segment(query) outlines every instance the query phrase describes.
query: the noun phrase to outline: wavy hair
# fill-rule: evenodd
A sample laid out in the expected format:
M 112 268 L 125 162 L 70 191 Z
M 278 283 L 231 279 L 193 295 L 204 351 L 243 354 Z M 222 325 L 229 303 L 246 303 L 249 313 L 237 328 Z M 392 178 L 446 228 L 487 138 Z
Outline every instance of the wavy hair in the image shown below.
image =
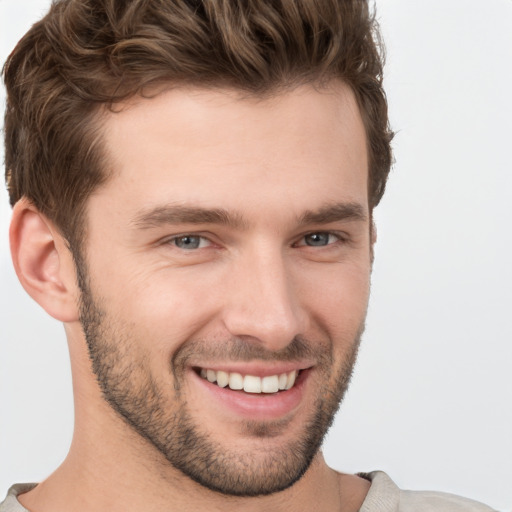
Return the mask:
M 386 97 L 382 86 L 383 54 L 378 27 L 367 0 L 54 0 L 48 14 L 28 31 L 8 58 L 3 70 L 7 93 L 5 120 L 5 147 L 6 181 L 12 206 L 24 196 L 56 224 L 70 243 L 83 235 L 83 212 L 90 193 L 108 178 L 101 132 L 101 112 L 159 83 L 190 84 L 206 87 L 230 87 L 255 95 L 275 94 L 305 83 L 321 84 L 337 78 L 349 85 L 355 94 L 366 130 L 369 161 L 369 208 L 378 204 L 383 194 L 392 159 Z

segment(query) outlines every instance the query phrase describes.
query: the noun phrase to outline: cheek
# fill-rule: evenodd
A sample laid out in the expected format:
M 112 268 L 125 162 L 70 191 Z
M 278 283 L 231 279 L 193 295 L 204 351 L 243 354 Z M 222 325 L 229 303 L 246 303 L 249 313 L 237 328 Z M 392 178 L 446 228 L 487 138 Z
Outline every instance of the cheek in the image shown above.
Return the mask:
M 123 325 L 132 332 L 134 337 L 159 357 L 167 359 L 178 348 L 189 339 L 211 335 L 220 326 L 215 323 L 219 315 L 219 308 L 229 306 L 229 299 L 237 290 L 228 289 L 235 284 L 229 277 L 232 269 L 225 262 L 179 268 L 165 267 L 154 267 L 143 263 L 127 265 L 121 258 L 100 264 L 101 257 L 95 261 L 97 271 L 94 275 L 94 287 L 109 313 L 118 325 Z M 365 315 L 368 300 L 370 267 L 368 255 L 365 259 L 362 253 L 354 256 L 353 260 L 334 264 L 307 263 L 298 265 L 296 261 L 288 261 L 290 285 L 296 301 L 310 319 L 310 325 L 334 338 L 351 339 L 360 327 Z
M 369 297 L 370 277 L 369 265 L 364 264 L 344 264 L 326 265 L 312 273 L 303 272 L 300 279 L 300 285 L 297 292 L 299 296 L 303 298 L 303 303 L 308 304 L 312 314 L 324 323 L 333 326 L 337 324 L 344 325 L 349 329 L 354 325 L 358 326 L 366 312 Z
M 167 269 L 155 272 L 130 272 L 130 280 L 120 279 L 117 274 L 109 277 L 109 288 L 103 287 L 101 296 L 109 311 L 117 323 L 123 323 L 138 340 L 143 345 L 147 346 L 156 357 L 168 359 L 179 346 L 189 339 L 194 338 L 215 315 L 215 295 L 208 291 L 213 288 L 212 278 L 208 279 L 208 273 L 201 275 L 184 270 Z

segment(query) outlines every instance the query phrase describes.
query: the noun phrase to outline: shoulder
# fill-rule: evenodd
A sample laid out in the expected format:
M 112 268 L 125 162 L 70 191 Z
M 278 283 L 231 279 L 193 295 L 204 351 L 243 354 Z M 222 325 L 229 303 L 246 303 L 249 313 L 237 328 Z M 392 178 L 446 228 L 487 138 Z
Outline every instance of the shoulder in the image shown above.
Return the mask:
M 462 497 L 446 493 L 425 491 L 401 491 L 400 507 L 398 511 L 403 512 L 413 511 L 420 512 L 427 512 L 433 510 L 443 510 L 453 512 L 496 512 L 489 507 L 481 503 Z
M 371 481 L 371 488 L 359 512 L 432 512 L 436 511 L 451 512 L 497 512 L 487 506 L 469 499 L 446 493 L 429 491 L 408 491 L 399 489 L 386 473 L 379 471 L 359 475 Z
M 17 498 L 19 495 L 29 491 L 34 488 L 38 484 L 32 483 L 25 484 L 16 484 L 12 486 L 9 490 L 7 495 L 4 501 L 0 503 L 0 512 L 28 512 L 19 502 Z

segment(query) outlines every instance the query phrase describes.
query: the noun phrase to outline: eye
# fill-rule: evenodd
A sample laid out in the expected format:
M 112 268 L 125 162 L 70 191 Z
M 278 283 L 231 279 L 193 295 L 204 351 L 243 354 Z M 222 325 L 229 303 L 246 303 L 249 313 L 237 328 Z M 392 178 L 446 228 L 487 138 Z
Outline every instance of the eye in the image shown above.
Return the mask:
M 305 235 L 303 238 L 297 245 L 301 246 L 320 247 L 327 246 L 332 244 L 340 240 L 340 237 L 332 233 L 328 232 L 315 232 Z
M 197 235 L 184 235 L 172 238 L 169 242 L 179 248 L 185 250 L 193 250 L 198 249 L 209 246 L 210 244 L 209 240 L 204 237 Z

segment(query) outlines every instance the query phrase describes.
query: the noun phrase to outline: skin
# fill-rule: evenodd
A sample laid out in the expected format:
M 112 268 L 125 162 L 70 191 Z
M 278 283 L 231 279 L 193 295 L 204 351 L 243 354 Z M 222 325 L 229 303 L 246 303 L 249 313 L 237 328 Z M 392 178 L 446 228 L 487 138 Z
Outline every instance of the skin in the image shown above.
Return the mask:
M 138 361 L 124 381 L 135 389 L 144 381 L 143 367 L 160 393 L 165 419 L 182 407 L 197 430 L 237 460 L 250 461 L 249 471 L 260 472 L 271 453 L 286 455 L 292 441 L 301 439 L 322 395 L 336 388 L 340 371 L 355 350 L 365 317 L 369 292 L 373 240 L 367 194 L 368 165 L 364 127 L 352 92 L 340 82 L 320 90 L 306 85 L 266 99 L 243 97 L 231 90 L 171 89 L 151 99 L 132 99 L 119 113 L 106 115 L 103 128 L 112 177 L 90 197 L 87 207 L 87 236 L 83 256 L 90 294 L 107 319 L 101 335 L 123 341 L 124 361 Z M 167 462 L 161 451 L 131 427 L 106 401 L 92 368 L 80 316 L 80 293 L 73 258 L 57 229 L 24 199 L 15 208 L 10 236 L 15 267 L 24 287 L 50 314 L 64 322 L 70 348 L 75 402 L 75 433 L 68 457 L 57 471 L 19 501 L 32 512 L 103 510 L 119 511 L 206 510 L 358 510 L 370 486 L 365 480 L 331 470 L 318 452 L 304 476 L 288 489 L 265 496 L 229 497 L 201 486 Z M 315 349 L 299 361 L 309 370 L 296 405 L 269 418 L 256 410 L 244 414 L 220 402 L 192 368 L 237 369 L 270 374 L 280 365 L 279 358 L 299 336 Z M 238 222 L 176 217 L 176 207 L 223 211 Z M 236 361 L 234 347 L 237 341 L 261 356 L 251 361 Z M 182 235 L 200 236 L 199 248 L 184 249 Z M 308 246 L 312 233 L 326 233 L 326 245 Z M 175 372 L 170 370 L 170 360 L 187 353 Z M 256 435 L 271 424 L 273 435 Z M 329 362 L 322 362 L 321 353 L 329 354 Z

